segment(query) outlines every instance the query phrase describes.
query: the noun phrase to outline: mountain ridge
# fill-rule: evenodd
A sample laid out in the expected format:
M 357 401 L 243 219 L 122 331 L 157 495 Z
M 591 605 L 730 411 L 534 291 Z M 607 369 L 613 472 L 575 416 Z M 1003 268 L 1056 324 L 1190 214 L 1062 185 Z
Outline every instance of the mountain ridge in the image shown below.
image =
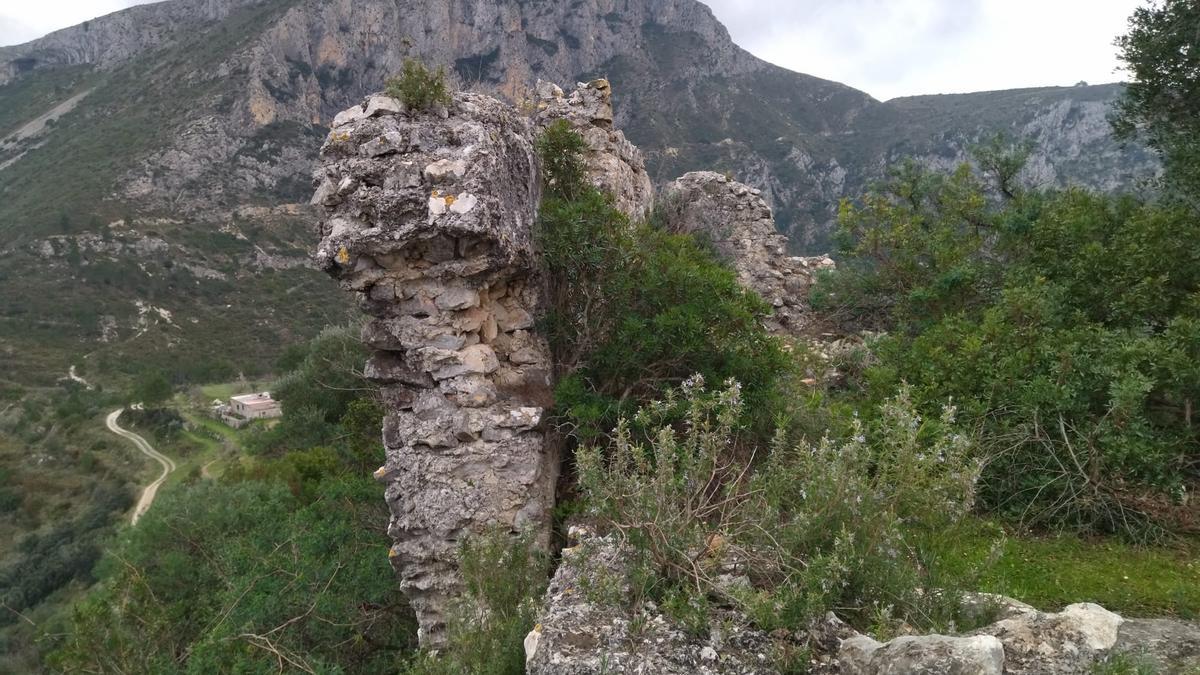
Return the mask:
M 1115 85 L 909 97 L 881 102 L 849 86 L 775 67 L 737 46 L 708 7 L 694 0 L 499 0 L 492 2 L 429 0 L 173 0 L 134 7 L 13 47 L 0 48 L 0 231 L 12 263 L 0 276 L 0 363 L 19 371 L 63 371 L 83 353 L 126 364 L 131 357 L 195 377 L 213 360 L 237 370 L 266 370 L 282 344 L 309 336 L 325 322 L 345 319 L 344 301 L 305 266 L 311 167 L 333 115 L 382 86 L 409 56 L 446 67 L 466 86 L 522 104 L 537 79 L 566 83 L 606 76 L 613 83 L 616 123 L 645 152 L 649 173 L 660 185 L 697 168 L 727 172 L 761 190 L 797 251 L 824 252 L 840 199 L 855 197 L 903 157 L 948 166 L 967 159 L 972 145 L 1001 132 L 1035 141 L 1030 180 L 1050 186 L 1078 184 L 1107 190 L 1132 187 L 1158 170 L 1154 158 L 1140 148 L 1123 148 L 1112 139 L 1105 119 L 1108 102 L 1120 93 Z M 176 326 L 142 326 L 145 316 L 133 299 L 183 316 Z M 16 134 L 45 117 L 36 134 Z M 248 347 L 228 357 L 230 341 Z M 76 96 L 73 107 L 45 116 Z

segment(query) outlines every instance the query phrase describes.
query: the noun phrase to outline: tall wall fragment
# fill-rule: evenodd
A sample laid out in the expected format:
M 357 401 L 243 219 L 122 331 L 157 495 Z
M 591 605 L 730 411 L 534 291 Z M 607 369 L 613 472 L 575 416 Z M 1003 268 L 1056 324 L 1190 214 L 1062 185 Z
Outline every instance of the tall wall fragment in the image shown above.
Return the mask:
M 543 417 L 552 400 L 550 348 L 533 328 L 542 306 L 541 279 L 536 268 L 532 236 L 540 195 L 540 178 L 529 121 L 494 99 L 476 94 L 458 94 L 446 110 L 410 112 L 394 99 L 377 95 L 338 116 L 322 152 L 314 202 L 325 209 L 317 260 L 346 289 L 355 293 L 363 310 L 372 317 L 363 332 L 363 340 L 374 352 L 365 373 L 382 386 L 387 414 L 384 424 L 386 463 L 378 472 L 391 512 L 392 561 L 420 621 L 422 644 L 435 645 L 442 641 L 446 610 L 461 586 L 455 561 L 459 542 L 469 534 L 492 528 L 531 530 L 547 545 L 559 458 L 544 436 Z
M 641 151 L 613 126 L 613 108 L 611 98 L 611 84 L 606 80 L 600 79 L 585 84 L 581 83 L 567 95 L 557 85 L 539 80 L 535 89 L 536 121 L 542 128 L 560 119 L 566 120 L 583 139 L 587 147 L 584 158 L 589 180 L 602 191 L 611 195 L 617 208 L 635 220 L 641 220 L 649 216 L 654 204 L 654 186 L 647 172 Z
M 786 237 L 778 232 L 771 210 L 758 190 L 713 172 L 693 172 L 685 175 L 666 186 L 658 207 L 667 228 L 675 232 L 696 234 L 713 245 L 717 252 L 737 272 L 740 283 L 761 296 L 775 308 L 766 328 L 777 334 L 792 337 L 808 337 L 812 314 L 807 304 L 809 293 L 817 271 L 834 267 L 834 261 L 827 256 L 811 257 L 795 257 L 788 254 Z

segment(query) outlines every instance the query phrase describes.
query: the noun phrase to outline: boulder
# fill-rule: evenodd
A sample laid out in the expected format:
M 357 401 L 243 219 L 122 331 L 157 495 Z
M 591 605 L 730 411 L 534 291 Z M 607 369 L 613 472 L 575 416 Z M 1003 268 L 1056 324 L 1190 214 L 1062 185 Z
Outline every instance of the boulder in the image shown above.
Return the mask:
M 1113 654 L 1124 654 L 1155 669 L 1161 675 L 1194 675 L 1200 672 L 1200 623 L 1167 618 L 1154 619 L 1126 619 L 1121 625 L 1117 641 L 1112 650 Z
M 1009 675 L 1031 675 L 1045 673 L 1090 673 L 1096 661 L 1115 646 L 1123 618 L 1093 603 L 1081 603 L 1068 606 L 1060 613 L 1027 612 L 1001 620 L 985 628 L 976 631 L 974 635 L 993 636 L 1003 642 L 1005 654 L 1005 672 Z
M 662 675 L 762 675 L 779 672 L 773 661 L 773 645 L 768 635 L 749 627 L 746 617 L 731 611 L 717 611 L 708 636 L 698 637 L 664 615 L 651 602 L 631 603 L 632 587 L 630 576 L 633 553 L 613 536 L 597 537 L 580 528 L 570 528 L 577 545 L 564 550 L 562 562 L 547 591 L 537 624 L 525 639 L 528 675 L 598 675 L 610 673 L 640 673 Z
M 1004 675 L 1005 649 L 999 640 L 991 636 L 955 637 L 939 635 L 903 636 L 884 644 L 862 635 L 843 641 L 841 651 L 841 672 L 845 675 Z

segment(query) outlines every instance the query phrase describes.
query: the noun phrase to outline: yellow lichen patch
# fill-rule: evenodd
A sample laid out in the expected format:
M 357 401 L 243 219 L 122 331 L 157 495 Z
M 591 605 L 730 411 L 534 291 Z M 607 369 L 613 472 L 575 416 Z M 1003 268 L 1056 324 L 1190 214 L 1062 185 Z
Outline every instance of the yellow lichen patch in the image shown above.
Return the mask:
M 432 197 L 434 198 L 438 198 L 442 195 L 440 195 L 440 191 L 436 189 L 432 191 L 431 196 Z
M 350 254 L 347 248 L 343 246 L 339 250 L 337 256 L 337 263 L 344 265 L 350 263 Z
M 452 206 L 456 201 L 456 197 L 452 195 L 448 195 L 444 197 L 447 207 Z
M 389 551 L 388 555 L 389 559 L 397 557 L 398 555 L 397 551 L 394 549 L 389 549 Z
M 348 142 L 351 138 L 351 134 L 348 132 L 340 132 L 334 134 L 333 139 L 337 142 Z

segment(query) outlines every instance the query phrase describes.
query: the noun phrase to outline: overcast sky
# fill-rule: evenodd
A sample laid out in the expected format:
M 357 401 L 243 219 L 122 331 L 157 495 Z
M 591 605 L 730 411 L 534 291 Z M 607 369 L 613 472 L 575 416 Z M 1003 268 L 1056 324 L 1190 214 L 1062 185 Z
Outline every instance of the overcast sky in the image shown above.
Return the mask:
M 759 57 L 790 69 L 849 84 L 882 99 L 905 95 L 962 92 L 1050 85 L 1072 85 L 1082 80 L 1095 84 L 1122 80 L 1112 42 L 1125 28 L 1127 16 L 1145 0 L 704 0 L 730 29 L 735 41 Z M 137 0 L 0 0 L 0 45 L 17 44 L 58 29 L 141 2 Z

